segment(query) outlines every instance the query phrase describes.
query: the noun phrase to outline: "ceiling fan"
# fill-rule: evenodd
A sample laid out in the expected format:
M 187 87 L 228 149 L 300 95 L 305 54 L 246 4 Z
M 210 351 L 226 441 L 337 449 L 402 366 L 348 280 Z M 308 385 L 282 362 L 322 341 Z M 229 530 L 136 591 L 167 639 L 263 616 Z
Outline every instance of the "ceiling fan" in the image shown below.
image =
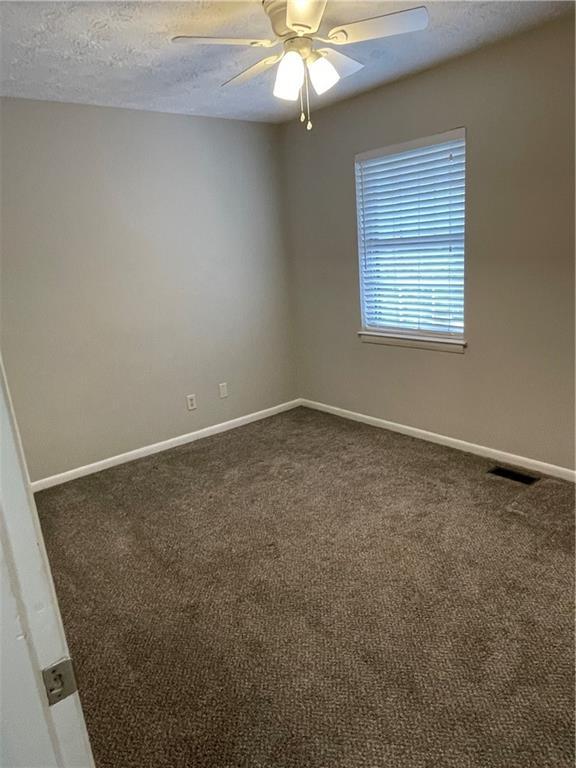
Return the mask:
M 175 43 L 186 43 L 210 45 L 229 45 L 272 49 L 282 45 L 283 51 L 264 58 L 224 83 L 224 86 L 241 84 L 278 64 L 273 94 L 278 98 L 290 101 L 300 101 L 302 123 L 306 118 L 304 112 L 304 96 L 306 100 L 308 116 L 307 128 L 312 129 L 309 112 L 309 80 L 315 92 L 319 95 L 329 90 L 342 78 L 353 74 L 362 68 L 363 64 L 331 47 L 317 47 L 318 43 L 337 47 L 425 29 L 428 24 L 428 11 L 422 6 L 333 27 L 325 37 L 317 35 L 328 0 L 262 0 L 263 11 L 269 16 L 275 39 L 201 37 L 190 35 L 179 35 L 171 39 Z

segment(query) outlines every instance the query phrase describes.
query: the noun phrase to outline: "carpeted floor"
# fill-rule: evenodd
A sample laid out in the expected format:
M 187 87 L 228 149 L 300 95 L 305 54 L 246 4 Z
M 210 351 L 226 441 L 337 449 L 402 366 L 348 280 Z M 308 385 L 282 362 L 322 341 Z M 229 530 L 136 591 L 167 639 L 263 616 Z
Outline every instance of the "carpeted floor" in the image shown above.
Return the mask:
M 98 768 L 573 768 L 573 485 L 547 478 L 530 487 L 486 474 L 488 460 L 303 408 L 41 492 L 36 496 Z

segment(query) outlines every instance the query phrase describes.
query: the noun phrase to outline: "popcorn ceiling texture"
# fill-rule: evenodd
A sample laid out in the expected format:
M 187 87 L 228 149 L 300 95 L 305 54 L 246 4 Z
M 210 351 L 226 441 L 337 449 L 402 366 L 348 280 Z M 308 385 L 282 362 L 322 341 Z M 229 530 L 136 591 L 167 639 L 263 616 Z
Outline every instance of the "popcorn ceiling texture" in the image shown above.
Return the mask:
M 274 69 L 241 86 L 222 88 L 220 84 L 269 53 L 236 47 L 174 46 L 169 39 L 176 34 L 270 37 L 270 25 L 259 0 L 232 2 L 129 2 L 0 2 L 1 52 L 1 96 L 90 104 L 176 113 L 278 122 L 293 118 L 297 108 L 272 97 Z M 428 2 L 431 22 L 427 31 L 347 47 L 345 51 L 366 65 L 364 70 L 345 80 L 324 97 L 313 99 L 316 107 L 350 96 L 533 26 L 571 10 L 570 2 Z M 334 25 L 416 6 L 420 2 L 367 2 L 330 0 L 320 32 L 325 33 Z

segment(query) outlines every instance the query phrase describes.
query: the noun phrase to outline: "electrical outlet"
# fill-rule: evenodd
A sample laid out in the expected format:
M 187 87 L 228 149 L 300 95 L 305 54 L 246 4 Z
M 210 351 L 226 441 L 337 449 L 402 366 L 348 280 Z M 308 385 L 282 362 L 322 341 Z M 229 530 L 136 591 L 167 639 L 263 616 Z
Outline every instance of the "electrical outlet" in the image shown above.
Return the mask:
M 220 398 L 224 398 L 228 397 L 228 389 L 227 384 L 228 383 L 224 382 L 219 384 L 219 394 Z
M 186 400 L 187 408 L 190 411 L 197 409 L 196 396 L 195 394 L 191 394 L 186 396 Z

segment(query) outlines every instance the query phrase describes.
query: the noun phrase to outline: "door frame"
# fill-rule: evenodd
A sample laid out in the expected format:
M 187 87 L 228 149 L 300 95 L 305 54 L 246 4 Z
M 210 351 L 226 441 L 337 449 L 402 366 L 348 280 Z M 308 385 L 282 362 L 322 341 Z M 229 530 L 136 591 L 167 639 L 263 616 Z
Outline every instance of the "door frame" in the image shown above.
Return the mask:
M 31 718 L 27 724 L 31 738 L 15 745 L 23 766 L 36 760 L 32 735 L 35 729 L 43 729 L 51 744 L 53 754 L 48 756 L 42 767 L 55 764 L 61 768 L 95 768 L 78 691 L 49 707 L 42 676 L 42 669 L 50 666 L 61 659 L 70 657 L 40 525 L 2 359 L 0 355 L 0 525 L 2 552 L 12 599 L 8 599 L 17 615 L 9 618 L 21 628 L 16 639 L 26 644 L 31 674 L 27 680 L 22 679 L 18 692 L 19 710 Z M 16 737 L 13 733 L 2 735 L 7 741 Z M 2 705 L 10 707 L 13 702 L 3 700 Z M 11 658 L 5 658 L 4 663 L 10 663 Z

